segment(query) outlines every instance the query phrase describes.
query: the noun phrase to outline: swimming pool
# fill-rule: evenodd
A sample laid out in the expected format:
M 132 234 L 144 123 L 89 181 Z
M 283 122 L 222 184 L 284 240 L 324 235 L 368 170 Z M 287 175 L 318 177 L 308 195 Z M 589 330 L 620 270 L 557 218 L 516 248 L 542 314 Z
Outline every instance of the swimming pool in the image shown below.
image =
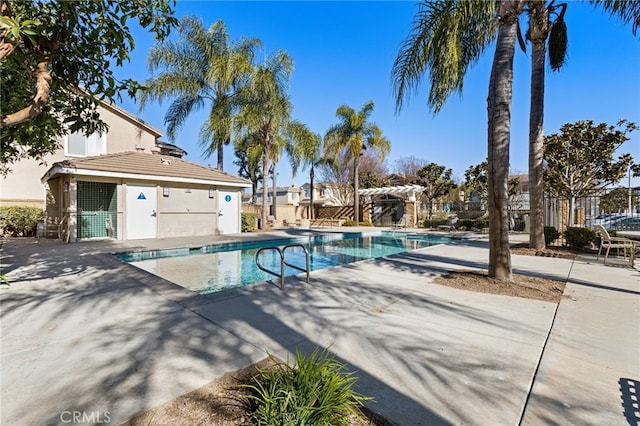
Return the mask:
M 262 271 L 256 266 L 255 257 L 258 250 L 263 247 L 281 247 L 291 244 L 303 244 L 309 252 L 311 271 L 399 253 L 439 244 L 451 243 L 452 238 L 423 234 L 410 234 L 394 232 L 381 232 L 373 234 L 349 233 L 330 235 L 316 235 L 304 237 L 253 242 L 231 243 L 192 248 L 115 254 L 118 258 L 146 271 L 201 294 L 213 293 L 236 287 L 246 286 L 274 279 L 274 277 Z M 268 269 L 278 271 L 280 267 L 280 255 L 274 250 L 260 253 L 260 263 Z M 303 250 L 298 247 L 292 247 L 286 251 L 286 262 L 305 267 L 305 256 Z M 297 275 L 301 272 L 293 268 L 285 267 L 285 276 Z

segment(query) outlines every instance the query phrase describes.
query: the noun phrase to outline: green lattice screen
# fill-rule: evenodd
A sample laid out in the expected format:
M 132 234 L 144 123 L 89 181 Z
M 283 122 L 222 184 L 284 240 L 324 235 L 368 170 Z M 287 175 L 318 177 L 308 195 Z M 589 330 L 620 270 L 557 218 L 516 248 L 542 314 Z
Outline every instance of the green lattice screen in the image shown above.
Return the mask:
M 77 239 L 113 237 L 117 237 L 117 185 L 109 183 L 77 181 L 77 202 L 78 208 L 77 231 Z

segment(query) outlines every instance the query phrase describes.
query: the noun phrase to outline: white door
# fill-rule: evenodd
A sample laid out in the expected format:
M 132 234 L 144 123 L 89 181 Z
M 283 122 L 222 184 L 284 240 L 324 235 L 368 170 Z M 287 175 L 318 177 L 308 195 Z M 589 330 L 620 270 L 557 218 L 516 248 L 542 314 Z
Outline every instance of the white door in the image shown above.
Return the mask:
M 127 185 L 126 196 L 126 226 L 127 240 L 135 239 L 156 238 L 157 234 L 157 190 L 155 186 Z
M 240 233 L 240 191 L 223 191 L 218 191 L 219 196 L 218 203 L 218 229 L 220 234 L 231 234 Z

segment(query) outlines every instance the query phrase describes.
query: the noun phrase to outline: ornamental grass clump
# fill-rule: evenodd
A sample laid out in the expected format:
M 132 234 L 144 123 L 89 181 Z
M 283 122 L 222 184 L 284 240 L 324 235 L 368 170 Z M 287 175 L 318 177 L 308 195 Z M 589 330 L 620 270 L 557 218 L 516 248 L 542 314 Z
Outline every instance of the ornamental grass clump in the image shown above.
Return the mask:
M 339 362 L 325 349 L 319 352 L 316 348 L 306 359 L 300 351 L 296 350 L 296 366 L 291 366 L 272 357 L 275 363 L 274 367 L 259 371 L 250 384 L 244 386 L 250 390 L 248 398 L 253 422 L 258 425 L 349 425 L 349 416 L 359 414 L 359 409 L 367 398 L 354 391 L 353 387 L 357 379 L 353 374 L 345 372 L 345 365 Z

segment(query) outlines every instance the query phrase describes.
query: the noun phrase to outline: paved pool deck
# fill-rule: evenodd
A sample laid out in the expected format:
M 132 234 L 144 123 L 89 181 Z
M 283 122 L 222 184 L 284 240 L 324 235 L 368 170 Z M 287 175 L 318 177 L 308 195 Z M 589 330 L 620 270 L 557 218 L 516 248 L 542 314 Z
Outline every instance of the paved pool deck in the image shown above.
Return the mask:
M 271 238 L 309 233 L 305 230 L 282 230 L 278 232 L 209 238 L 87 242 L 66 244 L 30 239 L 9 239 L 3 244 L 1 264 L 12 285 L 0 288 L 0 425 L 68 424 L 74 412 L 84 413 L 85 424 L 115 424 L 202 386 L 223 375 L 264 358 L 268 352 L 285 359 L 298 347 L 305 351 L 324 346 L 357 373 L 359 389 L 376 400 L 368 406 L 397 425 L 493 425 L 588 424 L 627 425 L 639 422 L 638 396 L 640 385 L 640 270 L 615 261 L 604 265 L 588 255 L 575 260 L 512 255 L 513 271 L 567 281 L 564 297 L 559 304 L 463 291 L 434 284 L 433 278 L 452 270 L 485 269 L 488 261 L 487 236 L 477 235 L 450 245 L 442 245 L 311 273 L 309 286 L 296 277 L 287 278 L 285 293 L 271 285 L 258 285 L 208 296 L 199 295 L 115 259 L 110 252 L 199 246 L 222 241 Z M 528 235 L 513 235 L 513 242 L 527 241 Z

